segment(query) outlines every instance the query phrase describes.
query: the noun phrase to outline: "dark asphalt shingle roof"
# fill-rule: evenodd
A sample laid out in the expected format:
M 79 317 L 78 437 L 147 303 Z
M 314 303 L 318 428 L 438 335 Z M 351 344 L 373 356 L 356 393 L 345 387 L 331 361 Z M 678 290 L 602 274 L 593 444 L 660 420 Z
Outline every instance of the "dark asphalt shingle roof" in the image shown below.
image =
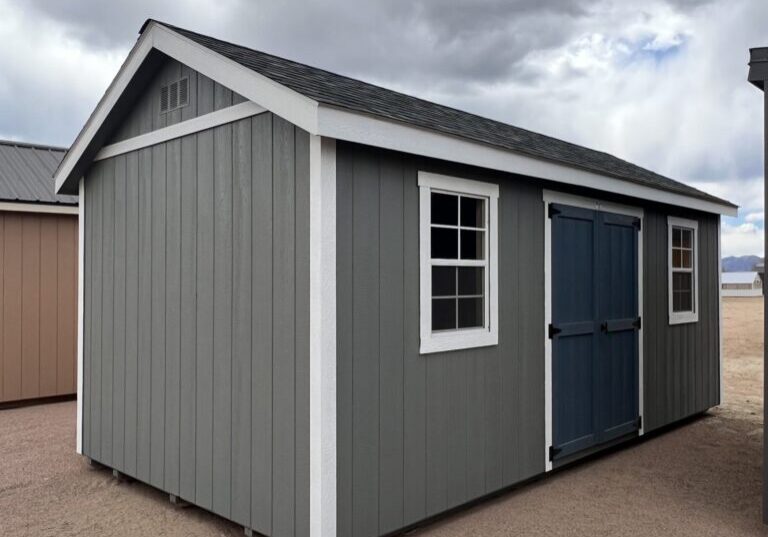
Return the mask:
M 156 21 L 174 31 L 242 65 L 319 103 L 397 121 L 547 160 L 552 161 L 666 191 L 735 207 L 733 204 L 689 186 L 600 151 L 593 150 L 548 136 L 390 90 L 354 79 L 302 64 Z
M 55 171 L 67 150 L 63 148 L 0 140 L 0 201 L 9 202 L 27 202 L 53 204 L 77 205 L 77 196 L 61 195 L 55 195 L 55 183 L 53 176 Z

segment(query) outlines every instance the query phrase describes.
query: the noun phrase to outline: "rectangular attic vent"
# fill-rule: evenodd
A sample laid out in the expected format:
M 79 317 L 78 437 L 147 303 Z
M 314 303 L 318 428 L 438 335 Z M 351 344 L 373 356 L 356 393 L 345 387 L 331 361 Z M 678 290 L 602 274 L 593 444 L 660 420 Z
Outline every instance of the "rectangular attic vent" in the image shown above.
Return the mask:
M 162 114 L 173 111 L 188 104 L 189 94 L 189 82 L 187 77 L 180 80 L 161 87 L 160 94 L 160 113 Z

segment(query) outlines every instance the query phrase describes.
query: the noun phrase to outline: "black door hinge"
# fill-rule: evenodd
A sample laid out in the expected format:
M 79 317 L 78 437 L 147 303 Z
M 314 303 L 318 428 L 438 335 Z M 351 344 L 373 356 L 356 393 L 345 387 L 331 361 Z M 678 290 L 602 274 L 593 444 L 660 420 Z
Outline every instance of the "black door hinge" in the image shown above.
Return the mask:
M 551 322 L 548 327 L 548 335 L 549 339 L 553 339 L 554 336 L 558 334 L 562 331 L 562 329 L 555 327 Z
M 638 330 L 640 330 L 642 327 L 642 319 L 641 317 L 637 317 L 637 319 L 633 322 L 633 326 Z
M 557 215 L 561 213 L 561 211 L 557 209 L 554 205 L 550 203 L 548 206 L 548 216 L 550 219 Z
M 639 218 L 634 220 L 633 225 L 638 231 L 640 231 L 642 227 L 642 222 Z
M 553 461 L 556 456 L 562 451 L 562 448 L 555 447 L 550 445 L 549 450 L 549 461 Z
M 636 422 L 636 426 L 638 430 L 642 429 L 642 416 L 638 416 Z

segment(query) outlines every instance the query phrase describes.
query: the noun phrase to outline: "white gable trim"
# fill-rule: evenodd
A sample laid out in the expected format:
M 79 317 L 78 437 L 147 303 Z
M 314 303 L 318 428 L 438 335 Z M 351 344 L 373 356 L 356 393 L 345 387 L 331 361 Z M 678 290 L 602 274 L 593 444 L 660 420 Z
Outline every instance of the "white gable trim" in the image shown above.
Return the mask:
M 248 101 L 194 118 L 103 147 L 97 154 L 93 161 L 102 160 L 192 134 L 259 114 L 265 112 L 264 108 L 252 102 Z
M 205 47 L 156 22 L 150 22 L 55 174 L 56 190 L 60 190 L 127 86 L 150 51 L 154 48 L 200 72 L 313 135 L 353 142 L 558 182 L 586 187 L 645 200 L 690 208 L 711 213 L 736 216 L 738 210 L 731 206 L 665 191 L 558 163 L 528 156 L 492 146 L 394 121 L 323 105 Z

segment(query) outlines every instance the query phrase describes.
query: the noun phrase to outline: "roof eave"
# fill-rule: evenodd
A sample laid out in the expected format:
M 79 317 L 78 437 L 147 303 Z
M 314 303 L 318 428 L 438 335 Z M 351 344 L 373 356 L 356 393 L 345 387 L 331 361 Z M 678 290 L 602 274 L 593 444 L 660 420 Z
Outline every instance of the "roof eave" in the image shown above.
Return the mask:
M 748 81 L 761 90 L 765 91 L 765 81 L 768 80 L 768 47 L 758 47 L 750 49 L 750 55 Z
M 139 39 L 55 173 L 56 189 L 59 194 L 77 194 L 79 179 L 99 148 L 97 135 L 117 103 L 152 50 L 157 50 L 181 62 L 224 85 L 311 134 L 513 173 L 540 179 L 620 193 L 631 197 L 697 209 L 706 212 L 736 216 L 737 206 L 717 200 L 706 200 L 624 180 L 573 166 L 517 153 L 510 150 L 380 117 L 321 104 L 196 42 L 153 20 L 148 20 L 143 27 Z

